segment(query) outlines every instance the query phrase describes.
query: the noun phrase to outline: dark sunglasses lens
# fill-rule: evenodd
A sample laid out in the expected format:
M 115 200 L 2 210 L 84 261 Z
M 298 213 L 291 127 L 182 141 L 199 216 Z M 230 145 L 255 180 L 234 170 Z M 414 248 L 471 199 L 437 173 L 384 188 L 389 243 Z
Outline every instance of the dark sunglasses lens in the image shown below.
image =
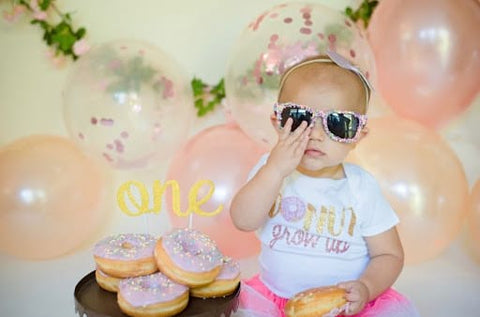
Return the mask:
M 281 127 L 284 127 L 288 118 L 292 118 L 293 122 L 291 131 L 293 131 L 303 122 L 301 121 L 306 121 L 308 125 L 310 125 L 312 118 L 312 113 L 309 111 L 305 109 L 292 107 L 287 107 L 282 110 L 281 115 Z
M 352 114 L 343 113 L 334 113 L 329 114 L 327 118 L 327 126 L 329 131 L 336 136 L 343 139 L 353 139 L 355 136 L 360 125 L 359 118 Z

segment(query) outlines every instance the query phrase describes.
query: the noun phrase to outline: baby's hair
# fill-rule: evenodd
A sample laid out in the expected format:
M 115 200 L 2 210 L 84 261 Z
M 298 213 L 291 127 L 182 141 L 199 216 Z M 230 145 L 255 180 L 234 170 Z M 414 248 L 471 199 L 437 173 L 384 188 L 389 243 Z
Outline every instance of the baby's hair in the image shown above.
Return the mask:
M 278 96 L 280 96 L 284 85 L 286 80 L 292 72 L 304 66 L 317 63 L 326 63 L 335 65 L 339 67 L 350 71 L 359 77 L 365 90 L 366 102 L 365 104 L 367 108 L 368 106 L 372 88 L 370 84 L 366 78 L 358 69 L 358 68 L 352 65 L 348 61 L 336 61 L 331 59 L 332 54 L 331 51 L 329 55 L 322 55 L 314 56 L 307 58 L 296 64 L 287 69 L 283 74 L 280 81 L 278 93 Z M 346 66 L 344 62 L 348 63 Z

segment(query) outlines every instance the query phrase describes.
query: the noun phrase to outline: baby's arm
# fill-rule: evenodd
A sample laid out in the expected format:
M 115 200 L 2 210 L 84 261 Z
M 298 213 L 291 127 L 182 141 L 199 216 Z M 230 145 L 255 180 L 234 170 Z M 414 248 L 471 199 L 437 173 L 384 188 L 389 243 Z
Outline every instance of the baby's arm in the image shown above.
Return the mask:
M 380 234 L 365 238 L 368 246 L 370 257 L 370 261 L 366 269 L 360 278 L 356 281 L 351 281 L 338 284 L 347 290 L 347 299 L 350 303 L 348 315 L 357 313 L 364 307 L 367 302 L 372 300 L 392 286 L 398 277 L 403 267 L 404 261 L 404 256 L 403 249 L 396 229 L 395 227 Z
M 230 212 L 234 225 L 241 230 L 246 231 L 253 231 L 261 227 L 265 222 L 268 216 L 268 213 L 278 195 L 284 178 L 294 170 L 298 165 L 304 153 L 308 140 L 311 128 L 304 122 L 293 132 L 291 133 L 292 119 L 288 119 L 282 130 L 276 129 L 279 136 L 277 143 L 271 152 L 266 164 L 259 170 L 255 176 L 240 189 L 233 199 L 230 208 Z

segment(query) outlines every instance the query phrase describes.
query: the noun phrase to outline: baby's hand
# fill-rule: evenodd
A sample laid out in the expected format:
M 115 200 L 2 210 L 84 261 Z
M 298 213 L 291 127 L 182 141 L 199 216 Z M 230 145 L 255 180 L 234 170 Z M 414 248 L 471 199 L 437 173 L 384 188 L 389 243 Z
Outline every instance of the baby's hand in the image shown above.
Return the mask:
M 350 315 L 354 315 L 361 311 L 365 306 L 368 301 L 369 297 L 369 291 L 367 287 L 363 282 L 356 280 L 350 281 L 339 283 L 337 286 L 346 290 L 346 299 L 349 303 L 347 310 L 344 314 L 348 316 Z
M 292 132 L 291 131 L 293 120 L 289 118 L 282 129 L 277 128 L 278 138 L 278 142 L 271 151 L 267 164 L 269 164 L 275 168 L 283 178 L 288 175 L 297 167 L 301 160 L 307 145 L 311 128 L 307 126 L 307 122 L 303 121 L 299 127 Z

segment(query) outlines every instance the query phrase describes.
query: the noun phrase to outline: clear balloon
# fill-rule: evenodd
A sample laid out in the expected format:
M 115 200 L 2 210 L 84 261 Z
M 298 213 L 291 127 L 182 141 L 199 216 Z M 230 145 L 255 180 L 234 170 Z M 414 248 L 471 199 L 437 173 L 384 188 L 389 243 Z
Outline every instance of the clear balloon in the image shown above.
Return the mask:
M 236 41 L 234 48 L 230 54 L 225 81 L 227 100 L 233 116 L 243 131 L 265 148 L 270 148 L 276 143 L 276 134 L 269 120 L 273 105 L 277 97 L 280 78 L 284 71 L 294 64 L 308 57 L 323 54 L 329 49 L 336 51 L 361 68 L 370 79 L 374 80 L 374 68 L 373 54 L 370 49 L 368 42 L 356 25 L 352 22 L 341 12 L 319 4 L 295 3 L 289 3 L 276 6 L 258 16 L 242 33 Z
M 225 254 L 237 258 L 243 258 L 256 254 L 259 250 L 259 242 L 253 232 L 247 233 L 236 229 L 231 220 L 229 211 L 231 201 L 234 195 L 246 181 L 248 173 L 262 154 L 262 150 L 235 125 L 221 125 L 205 129 L 190 139 L 187 143 L 174 157 L 167 173 L 167 179 L 178 181 L 181 195 L 180 204 L 183 212 L 189 204 L 188 192 L 199 180 L 213 180 L 214 192 L 210 199 L 200 206 L 205 212 L 212 213 L 223 204 L 221 212 L 212 217 L 192 213 L 191 223 L 193 227 L 208 234 L 214 239 Z M 190 216 L 186 217 L 177 216 L 173 211 L 171 195 L 167 195 L 168 210 L 172 225 L 176 227 L 189 227 Z M 207 187 L 203 186 L 197 197 L 205 197 Z
M 71 136 L 83 149 L 117 169 L 142 168 L 150 167 L 162 159 L 170 158 L 188 136 L 188 130 L 195 117 L 192 93 L 189 79 L 177 63 L 163 52 L 150 44 L 131 40 L 118 40 L 101 45 L 93 49 L 75 64 L 64 91 L 64 114 L 66 125 Z
M 469 0 L 392 0 L 390 1 L 381 1 L 375 10 L 368 28 L 369 36 L 376 62 L 378 81 L 378 88 L 388 104 L 399 115 L 421 123 L 429 127 L 441 127 L 468 107 L 480 89 L 480 40 L 478 33 L 480 26 L 480 6 L 477 1 Z
M 468 224 L 467 236 L 468 238 L 467 245 L 471 255 L 480 265 L 480 209 L 480 178 L 475 184 L 472 189 L 470 196 L 469 205 L 470 208 L 467 222 Z
M 23 259 L 49 259 L 71 252 L 93 237 L 103 226 L 109 213 L 101 208 L 105 189 L 105 175 L 71 140 L 60 137 L 39 135 L 27 137 L 16 141 L 0 149 L 0 250 Z
M 370 131 L 366 138 L 361 141 L 354 151 L 354 161 L 373 174 L 379 182 L 384 194 L 400 218 L 400 223 L 398 228 L 401 240 L 404 246 L 407 263 L 418 263 L 438 256 L 451 242 L 455 238 L 461 227 L 466 216 L 468 196 L 468 183 L 461 163 L 455 154 L 444 140 L 435 132 L 417 123 L 397 117 L 386 117 L 369 120 Z

